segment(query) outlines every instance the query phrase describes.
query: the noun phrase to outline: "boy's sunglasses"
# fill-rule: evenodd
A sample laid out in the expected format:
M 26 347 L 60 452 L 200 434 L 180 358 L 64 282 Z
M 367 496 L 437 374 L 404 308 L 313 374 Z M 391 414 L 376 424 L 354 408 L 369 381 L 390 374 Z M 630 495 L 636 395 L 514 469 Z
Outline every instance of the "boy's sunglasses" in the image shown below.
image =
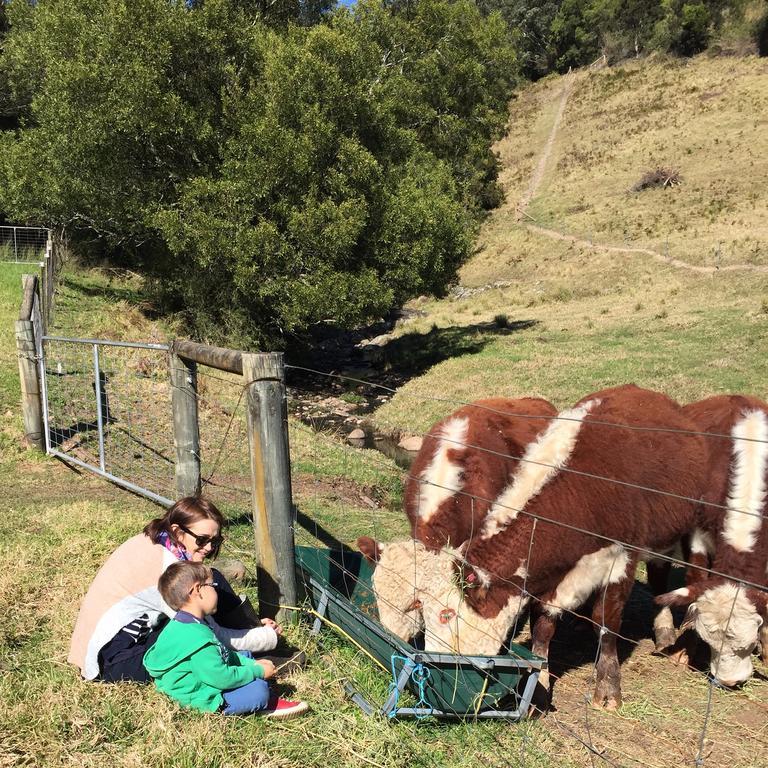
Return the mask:
M 180 529 L 189 535 L 193 537 L 198 548 L 202 548 L 210 543 L 215 550 L 224 542 L 224 537 L 220 535 L 212 537 L 205 535 L 198 535 L 183 525 L 177 524 Z
M 211 587 L 215 588 L 219 586 L 217 582 L 202 582 L 197 584 L 191 589 L 189 590 L 189 594 L 192 594 L 197 588 L 198 592 L 202 587 Z

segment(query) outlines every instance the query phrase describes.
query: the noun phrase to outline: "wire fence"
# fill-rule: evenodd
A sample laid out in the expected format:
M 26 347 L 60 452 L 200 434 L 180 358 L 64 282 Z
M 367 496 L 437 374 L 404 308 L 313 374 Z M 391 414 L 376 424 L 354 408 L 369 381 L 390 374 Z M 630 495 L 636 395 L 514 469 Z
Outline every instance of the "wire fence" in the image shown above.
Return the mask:
M 57 281 L 64 262 L 64 255 L 67 247 L 64 233 L 40 227 L 12 226 L 0 226 L 0 264 L 28 264 L 30 273 L 35 275 L 39 281 L 38 296 L 39 302 L 40 320 L 45 330 L 52 326 L 55 306 L 55 293 Z
M 50 246 L 50 230 L 46 228 L 18 226 L 0 226 L 0 262 L 25 263 L 34 263 L 38 264 L 44 260 L 47 250 Z
M 213 370 L 199 366 L 198 371 L 198 382 L 197 391 L 200 432 L 202 492 L 215 497 L 229 517 L 248 515 L 251 502 L 251 474 L 244 387 L 241 376 Z
M 628 601 L 621 630 L 613 632 L 622 648 L 624 705 L 617 715 L 608 716 L 591 708 L 592 691 L 600 659 L 599 638 L 612 631 L 602 622 L 578 609 L 565 609 L 552 648 L 553 710 L 544 718 L 549 739 L 554 733 L 582 750 L 581 756 L 592 764 L 607 763 L 612 765 L 755 764 L 755 750 L 765 757 L 768 743 L 760 732 L 748 747 L 735 735 L 743 731 L 739 716 L 764 716 L 765 679 L 759 670 L 742 691 L 723 691 L 704 671 L 684 674 L 667 660 L 652 654 L 653 599 L 642 567 Z M 345 447 L 338 472 L 349 482 L 366 466 L 366 473 L 380 468 L 384 473 L 374 493 L 359 493 L 360 481 L 347 486 L 343 494 L 330 483 L 316 485 L 312 506 L 314 525 L 307 532 L 297 528 L 297 540 L 354 546 L 354 538 L 362 534 L 384 542 L 407 538 L 409 531 L 402 509 L 402 492 L 389 495 L 381 489 L 403 486 L 409 478 L 408 471 L 394 468 L 391 462 L 370 451 L 351 452 Z M 293 462 L 309 461 L 313 451 L 327 452 L 316 439 L 300 449 L 292 440 Z M 553 521 L 530 515 L 523 509 L 516 511 L 521 519 L 532 518 L 530 549 L 536 551 L 536 526 L 559 524 Z M 730 435 L 683 429 L 683 435 L 721 442 Z M 532 637 L 521 619 L 513 631 L 513 641 L 529 644 Z M 739 591 L 751 586 L 765 591 L 765 582 L 742 581 L 743 575 L 724 573 L 740 582 Z M 688 563 L 665 552 L 646 552 L 684 568 Z M 526 595 L 535 605 L 540 599 L 518 583 L 506 580 L 508 586 Z M 643 488 L 643 492 L 658 496 L 676 496 L 661 488 Z M 593 537 L 595 532 L 560 523 L 564 528 Z M 422 589 L 421 597 L 438 601 L 444 596 Z M 346 502 L 343 518 L 333 511 L 333 503 Z M 404 425 L 384 425 L 377 419 L 378 426 L 398 433 Z M 604 423 L 604 428 L 633 429 L 631 425 Z M 608 483 L 621 483 L 621 479 L 592 475 Z M 380 503 L 359 503 L 360 495 L 370 500 L 373 494 Z M 597 590 L 596 602 L 605 601 L 606 589 Z M 378 691 L 368 683 L 367 696 L 375 699 Z M 608 569 L 624 567 L 617 555 Z M 746 509 L 737 510 L 731 510 L 751 517 L 757 514 Z M 530 742 L 542 738 L 526 736 L 535 753 L 539 746 Z M 338 452 L 342 450 L 337 441 L 327 436 Z M 392 603 L 388 608 L 402 609 L 402 602 Z M 597 534 L 604 542 L 622 543 Z M 726 505 L 711 502 L 713 508 L 725 509 Z M 751 442 L 760 445 L 766 441 L 752 437 Z M 414 595 L 419 577 L 413 573 Z M 718 571 L 705 567 L 707 574 L 718 575 Z M 494 501 L 474 496 L 476 502 Z M 442 490 L 456 492 L 450 484 Z M 354 572 L 344 574 L 354 581 Z M 348 379 L 347 386 L 359 383 Z M 653 431 L 672 431 L 653 427 Z M 730 616 L 725 631 L 730 631 Z M 631 549 L 631 541 L 622 544 Z
M 304 551 L 303 572 L 349 600 L 356 612 L 346 627 L 316 601 L 306 612 L 320 631 L 304 640 L 356 700 L 374 710 L 415 711 L 422 717 L 441 709 L 465 722 L 519 709 L 524 698 L 525 677 L 450 646 L 433 651 L 452 655 L 443 666 L 426 663 L 406 669 L 409 657 L 429 659 L 419 638 L 414 646 L 391 644 L 387 659 L 374 650 L 381 641 L 380 608 L 402 611 L 400 596 L 385 606 L 375 596 L 370 569 L 357 552 L 357 538 L 366 535 L 379 542 L 411 541 L 413 570 L 394 574 L 403 581 L 403 599 L 416 596 L 439 603 L 445 590 L 425 586 L 416 566 L 420 552 L 403 509 L 407 482 L 426 484 L 486 506 L 495 500 L 412 474 L 378 451 L 356 448 L 343 439 L 360 420 L 354 409 L 339 408 L 339 396 L 363 386 L 372 398 L 392 391 L 370 382 L 293 368 L 288 395 L 292 410 L 305 419 L 290 418 L 291 481 L 295 511 L 294 537 Z M 644 567 L 633 581 L 620 628 L 609 629 L 603 616 L 608 587 L 597 587 L 592 613 L 577 606 L 563 608 L 551 646 L 548 673 L 552 699 L 537 689 L 530 706 L 535 717 L 513 728 L 482 731 L 483 760 L 490 765 L 537 765 L 554 758 L 571 765 L 756 765 L 768 759 L 768 741 L 762 729 L 748 726 L 766 715 L 764 667 L 740 690 L 724 691 L 702 669 L 677 670 L 669 659 L 655 655 L 652 635 L 654 606 Z M 66 456 L 84 461 L 168 500 L 175 496 L 175 466 L 167 349 L 104 343 L 78 343 L 50 338 L 44 343 L 51 441 Z M 223 556 L 240 558 L 253 573 L 250 465 L 243 378 L 200 366 L 197 381 L 202 489 L 224 509 L 230 524 Z M 529 524 L 528 559 L 535 558 L 539 539 L 547 525 L 601 540 L 594 547 L 619 546 L 608 565 L 608 579 L 627 565 L 620 552 L 642 550 L 684 568 L 687 562 L 666 552 L 653 552 L 565 521 L 553 521 L 522 508 L 513 510 Z M 593 710 L 591 698 L 601 661 L 601 639 L 608 633 L 616 638 L 622 663 L 623 707 L 614 714 Z M 674 433 L 677 437 L 715 441 L 732 440 L 727 434 L 595 421 L 593 428 Z M 522 613 L 515 620 L 506 658 L 529 660 L 533 634 Z M 491 574 L 537 609 L 546 607 L 531 583 Z M 440 764 L 412 730 L 402 732 L 420 765 Z M 577 479 L 627 485 L 621 478 L 577 471 L 567 465 L 558 470 Z M 666 488 L 634 488 L 650 497 L 685 499 Z M 316 392 L 330 389 L 329 380 L 338 384 L 325 416 Z M 764 590 L 766 584 L 736 575 L 739 594 L 748 588 Z M 474 442 L 454 446 L 498 457 L 499 451 Z M 424 398 L 439 401 L 446 415 L 464 404 L 440 398 Z M 398 432 L 408 425 L 378 421 L 378 428 Z M 709 502 L 714 511 L 735 507 L 720 500 Z M 523 466 L 525 454 L 505 456 Z M 573 417 L 563 413 L 552 421 L 572 422 Z M 746 442 L 760 446 L 767 441 L 753 437 Z M 739 508 L 747 518 L 758 513 Z M 421 728 L 433 728 L 427 716 Z M 716 567 L 702 570 L 717 576 Z

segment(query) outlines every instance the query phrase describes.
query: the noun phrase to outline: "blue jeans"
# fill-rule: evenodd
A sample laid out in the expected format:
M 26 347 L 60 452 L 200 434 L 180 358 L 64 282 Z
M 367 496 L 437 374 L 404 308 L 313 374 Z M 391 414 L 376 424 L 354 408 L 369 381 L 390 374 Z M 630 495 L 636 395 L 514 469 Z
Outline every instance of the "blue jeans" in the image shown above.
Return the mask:
M 222 692 L 224 703 L 222 713 L 226 715 L 232 715 L 247 714 L 265 709 L 269 701 L 269 687 L 267 681 L 262 679 L 257 679 L 241 687 Z M 253 658 L 251 651 L 241 651 L 237 653 L 246 658 Z

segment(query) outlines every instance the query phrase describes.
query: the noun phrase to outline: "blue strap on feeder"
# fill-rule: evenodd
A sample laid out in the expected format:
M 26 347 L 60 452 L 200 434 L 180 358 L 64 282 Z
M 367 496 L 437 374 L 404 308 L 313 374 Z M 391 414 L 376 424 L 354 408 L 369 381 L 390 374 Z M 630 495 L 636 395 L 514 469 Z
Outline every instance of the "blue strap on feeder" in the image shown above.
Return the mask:
M 398 687 L 398 676 L 394 662 L 399 661 L 405 666 L 411 666 L 409 677 L 415 683 L 418 690 L 419 698 L 416 707 L 428 709 L 424 714 L 414 714 L 415 718 L 420 720 L 432 715 L 434 708 L 426 699 L 426 683 L 431 677 L 431 671 L 421 663 L 416 663 L 410 658 L 392 653 L 391 659 L 392 681 L 389 687 L 390 694 L 394 694 L 394 704 L 387 717 L 394 718 L 397 714 L 400 691 Z

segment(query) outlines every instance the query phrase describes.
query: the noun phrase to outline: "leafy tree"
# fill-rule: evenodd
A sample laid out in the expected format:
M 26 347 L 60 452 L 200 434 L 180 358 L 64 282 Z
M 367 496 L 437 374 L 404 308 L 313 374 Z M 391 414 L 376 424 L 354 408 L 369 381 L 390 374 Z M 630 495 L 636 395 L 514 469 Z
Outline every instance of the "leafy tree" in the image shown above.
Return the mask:
M 552 44 L 552 23 L 560 6 L 559 0 L 478 0 L 478 6 L 483 13 L 488 14 L 495 11 L 499 12 L 509 27 L 520 64 L 521 71 L 526 77 L 536 80 L 551 71 L 554 58 L 554 52 Z
M 22 121 L 22 132 L 3 136 L 5 151 L 0 154 L 2 185 L 20 216 L 59 225 L 84 226 L 112 246 L 152 241 L 146 222 L 161 201 L 175 200 L 178 182 L 203 167 L 215 167 L 223 118 L 220 93 L 235 77 L 227 54 L 234 41 L 228 27 L 239 28 L 242 21 L 226 3 L 207 2 L 200 10 L 190 11 L 184 4 L 151 0 L 51 0 L 33 7 L 17 2 L 8 7 L 13 27 L 6 41 L 3 62 Z
M 710 10 L 704 3 L 697 3 L 691 4 L 687 3 L 682 6 L 681 15 L 680 32 L 672 47 L 673 51 L 684 56 L 691 56 L 705 49 L 709 43 L 711 35 L 712 17 Z
M 16 124 L 16 110 L 12 108 L 9 96 L 9 87 L 7 79 L 0 70 L 0 130 L 13 128 Z M 0 53 L 2 50 L 3 40 L 8 30 L 8 20 L 4 0 L 0 0 Z
M 602 50 L 612 59 L 620 59 L 630 55 L 637 56 L 646 51 L 653 35 L 654 27 L 662 15 L 662 7 L 658 1 L 640 0 L 593 0 L 587 15 L 588 20 L 592 22 L 598 31 Z
M 757 44 L 758 54 L 763 57 L 768 56 L 768 8 L 767 8 L 755 26 L 755 37 Z
M 653 45 L 657 48 L 685 56 L 691 56 L 704 50 L 707 46 L 710 40 L 715 20 L 720 18 L 722 7 L 720 0 L 716 0 L 711 9 L 706 2 L 689 3 L 684 0 L 662 0 L 663 15 L 655 27 Z
M 256 19 L 275 27 L 282 27 L 290 23 L 296 23 L 307 26 L 318 23 L 335 7 L 335 0 L 235 0 L 234 7 L 242 10 L 249 19 Z M 185 0 L 188 8 L 198 9 L 211 0 Z
M 560 72 L 566 71 L 571 67 L 578 67 L 595 60 L 599 54 L 599 34 L 591 22 L 590 15 L 591 8 L 589 0 L 563 0 L 551 26 L 552 34 L 552 44 L 554 49 L 555 67 Z
M 497 10 L 509 24 L 524 75 L 534 79 L 553 71 L 565 71 L 570 67 L 586 65 L 603 53 L 613 60 L 654 50 L 661 50 L 683 55 L 691 55 L 703 49 L 727 17 L 738 17 L 744 12 L 745 0 L 566 0 L 560 1 L 538 0 L 478 0 L 478 5 L 485 14 Z
M 333 23 L 335 27 L 373 43 L 382 51 L 381 64 L 373 76 L 376 98 L 388 107 L 393 122 L 414 131 L 417 140 L 451 167 L 467 208 L 492 207 L 498 199 L 495 158 L 489 149 L 492 141 L 500 136 L 506 121 L 507 103 L 518 73 L 517 61 L 502 18 L 496 13 L 484 18 L 472 0 L 424 0 L 397 7 L 393 14 L 379 3 L 362 1 L 353 14 L 339 14 Z
M 374 0 L 335 14 L 329 22 L 307 27 L 264 23 L 258 10 L 242 0 L 210 0 L 192 5 L 164 0 L 49 0 L 34 7 L 15 2 L 10 8 L 12 27 L 0 62 L 22 116 L 21 130 L 0 134 L 0 205 L 19 218 L 66 225 L 116 260 L 147 271 L 165 308 L 185 312 L 198 336 L 271 345 L 326 320 L 350 326 L 375 316 L 419 292 L 442 293 L 468 252 L 477 213 L 493 200 L 496 168 L 489 146 L 504 126 L 507 97 L 517 68 L 499 15 L 483 18 L 470 0 L 423 0 L 409 10 L 389 10 Z
M 316 27 L 308 35 L 268 36 L 262 51 L 264 67 L 258 87 L 230 94 L 225 108 L 235 129 L 223 148 L 223 162 L 213 175 L 193 177 L 183 188 L 178 206 L 158 214 L 157 223 L 177 257 L 171 289 L 194 309 L 196 326 L 204 336 L 225 322 L 228 336 L 261 340 L 296 332 L 324 319 L 349 326 L 381 312 L 419 292 L 441 292 L 468 251 L 468 223 L 448 167 L 420 148 L 412 132 L 395 124 L 389 103 L 371 102 L 370 91 L 381 68 L 381 51 L 369 41 L 350 38 L 342 25 L 335 29 Z

